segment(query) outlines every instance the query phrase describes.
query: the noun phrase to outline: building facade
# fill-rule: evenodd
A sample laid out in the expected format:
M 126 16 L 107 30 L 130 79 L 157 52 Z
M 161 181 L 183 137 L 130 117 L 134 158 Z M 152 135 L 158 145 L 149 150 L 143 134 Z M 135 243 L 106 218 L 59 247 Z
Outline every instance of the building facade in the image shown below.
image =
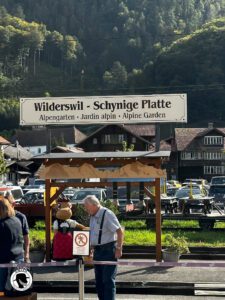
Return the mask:
M 116 124 L 112 125 L 108 125 L 104 126 L 97 130 L 79 143 L 76 145 L 81 148 L 86 152 L 115 151 L 123 151 L 123 142 L 125 141 L 128 148 L 132 145 L 134 146 L 134 151 L 147 151 L 154 148 L 155 136 L 155 125 L 119 125 Z
M 182 181 L 188 178 L 203 178 L 210 181 L 212 176 L 216 176 L 225 175 L 225 149 L 224 144 L 225 128 L 214 128 L 210 123 L 208 128 L 176 128 L 175 131 L 174 140 L 171 145 L 172 154 L 171 155 L 171 169 L 172 167 L 171 177 L 177 178 Z

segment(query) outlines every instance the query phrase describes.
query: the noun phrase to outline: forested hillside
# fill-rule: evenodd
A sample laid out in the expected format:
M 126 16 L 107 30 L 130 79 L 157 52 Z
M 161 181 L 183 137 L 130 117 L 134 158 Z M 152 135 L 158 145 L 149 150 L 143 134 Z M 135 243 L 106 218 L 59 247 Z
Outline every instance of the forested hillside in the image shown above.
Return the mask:
M 189 100 L 188 104 L 189 114 L 189 120 L 196 121 L 203 119 L 220 122 L 225 122 L 225 55 L 225 18 L 221 18 L 204 25 L 201 30 L 198 30 L 192 34 L 176 41 L 162 51 L 155 61 L 154 65 L 145 69 L 143 77 L 147 84 L 153 84 L 159 88 L 163 86 L 175 91 L 187 91 Z
M 206 23 L 219 17 L 225 17 L 225 0 L 81 0 L 41 0 L 37 1 L 29 0 L 0 0 L 0 97 L 4 98 L 24 96 L 37 96 L 50 95 L 54 96 L 69 95 L 111 94 L 188 92 L 189 106 L 189 121 L 195 121 L 199 120 L 199 114 L 195 112 L 196 107 L 202 109 L 201 120 L 212 120 L 208 107 L 218 111 L 215 115 L 218 120 L 223 120 L 222 100 L 224 96 L 223 83 L 224 66 L 223 62 L 224 42 L 223 32 L 224 20 L 216 21 L 208 25 Z M 217 84 L 213 89 L 207 86 Z

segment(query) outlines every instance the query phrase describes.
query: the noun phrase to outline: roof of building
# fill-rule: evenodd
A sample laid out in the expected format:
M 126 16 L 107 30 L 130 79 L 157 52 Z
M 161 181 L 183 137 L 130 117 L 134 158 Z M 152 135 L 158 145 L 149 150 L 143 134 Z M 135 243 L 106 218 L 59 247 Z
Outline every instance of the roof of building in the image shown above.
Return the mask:
M 58 153 L 77 153 L 84 152 L 83 149 L 76 147 L 69 147 L 58 146 L 54 147 L 52 150 L 51 148 L 51 152 Z
M 160 151 L 171 151 L 171 144 L 169 143 L 165 140 L 161 140 L 160 143 Z
M 47 128 L 40 128 L 42 129 L 24 130 L 16 130 L 16 134 L 14 137 L 14 141 L 18 140 L 20 144 L 24 147 L 35 146 L 42 146 L 47 144 L 47 138 L 49 134 L 46 129 Z M 49 129 L 51 136 L 52 142 L 54 138 L 55 139 L 58 140 L 63 139 L 63 141 L 67 144 L 76 144 L 78 143 L 85 138 L 86 138 L 86 135 L 79 130 L 74 126 L 69 126 L 71 127 L 56 127 Z
M 31 153 L 19 145 L 18 146 L 6 145 L 7 146 L 3 146 L 4 154 L 5 157 L 14 160 L 29 160 L 34 156 Z
M 151 124 L 133 124 L 131 125 L 124 125 L 124 127 L 132 133 L 133 133 L 138 136 L 150 136 L 154 137 L 155 135 L 155 125 Z
M 0 136 L 0 145 L 8 145 L 11 143 L 9 141 L 4 138 L 5 137 Z
M 99 159 L 104 158 L 142 158 L 146 157 L 148 158 L 153 157 L 151 158 L 162 157 L 169 157 L 170 155 L 170 151 L 157 151 L 159 152 L 151 151 L 130 151 L 125 152 L 121 151 L 116 151 L 112 152 L 93 152 L 73 153 L 52 153 L 44 154 L 32 157 L 35 159 L 74 159 L 83 159 L 94 158 Z
M 212 131 L 214 131 L 216 130 L 217 132 L 225 135 L 225 128 L 175 128 L 175 137 L 177 149 L 179 151 L 181 151 L 187 148 L 190 143 L 197 137 L 200 137 L 205 135 Z

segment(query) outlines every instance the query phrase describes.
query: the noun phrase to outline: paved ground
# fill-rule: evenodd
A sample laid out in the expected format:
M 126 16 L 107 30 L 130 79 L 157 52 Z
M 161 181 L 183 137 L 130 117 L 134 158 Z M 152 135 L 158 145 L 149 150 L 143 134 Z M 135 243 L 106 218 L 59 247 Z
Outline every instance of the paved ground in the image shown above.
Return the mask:
M 206 283 L 225 283 L 225 268 L 213 267 L 154 267 L 142 266 L 138 267 L 128 266 L 119 266 L 118 268 L 117 283 L 125 283 L 129 284 L 134 283 L 152 283 L 156 282 L 163 283 L 183 283 L 187 284 Z M 78 275 L 76 267 L 50 267 L 46 268 L 34 268 L 34 281 L 41 282 L 65 282 L 70 283 L 77 282 L 78 278 Z M 94 281 L 94 273 L 92 268 L 87 268 L 85 271 L 85 281 Z M 224 261 L 220 261 L 218 262 L 224 263 Z M 151 260 L 146 260 L 147 263 Z
M 146 300 L 190 300 L 194 299 L 207 300 L 217 300 L 220 298 L 216 297 L 212 297 L 186 296 L 179 296 L 181 295 L 175 296 L 170 296 L 164 295 L 166 296 L 156 295 L 129 295 L 125 294 L 127 295 L 117 295 L 116 299 L 119 300 L 126 299 L 131 300 L 139 300 L 144 298 Z M 76 294 L 38 294 L 38 300 L 78 300 L 80 295 Z M 93 294 L 85 294 L 85 299 L 90 300 L 97 300 L 97 297 Z

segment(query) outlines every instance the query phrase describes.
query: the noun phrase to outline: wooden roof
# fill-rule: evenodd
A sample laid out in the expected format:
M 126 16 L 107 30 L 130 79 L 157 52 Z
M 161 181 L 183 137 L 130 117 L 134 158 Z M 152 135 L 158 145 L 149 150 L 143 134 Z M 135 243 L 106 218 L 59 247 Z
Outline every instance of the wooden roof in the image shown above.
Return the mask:
M 208 134 L 212 131 L 217 131 L 217 132 L 222 134 L 223 136 L 225 133 L 225 128 L 214 128 L 210 129 L 206 128 L 175 128 L 175 137 L 177 148 L 178 151 L 182 151 L 186 149 L 187 147 L 195 138 L 200 137 L 201 137 Z
M 19 142 L 23 147 L 28 146 L 37 146 L 46 145 L 46 143 L 48 135 L 46 128 L 40 128 L 42 129 L 24 130 L 16 130 L 16 135 L 15 133 L 14 139 L 18 140 Z M 86 138 L 86 137 L 87 136 L 74 126 L 69 126 L 71 127 L 55 127 L 50 129 L 51 133 L 51 139 L 59 139 L 63 138 L 63 139 L 66 144 L 76 144 L 78 143 L 82 140 Z

